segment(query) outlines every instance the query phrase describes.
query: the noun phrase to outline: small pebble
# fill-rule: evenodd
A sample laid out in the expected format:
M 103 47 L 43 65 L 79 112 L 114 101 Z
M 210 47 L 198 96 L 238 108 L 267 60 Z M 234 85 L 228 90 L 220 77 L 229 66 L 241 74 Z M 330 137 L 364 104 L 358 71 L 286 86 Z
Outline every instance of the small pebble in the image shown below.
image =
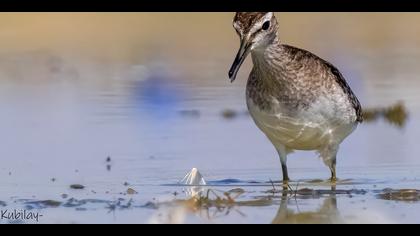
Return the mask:
M 70 186 L 71 189 L 75 189 L 80 190 L 85 188 L 85 186 L 78 184 L 74 184 Z
M 233 110 L 227 109 L 223 111 L 222 112 L 222 116 L 226 119 L 231 119 L 236 117 L 237 115 L 237 113 Z
M 127 190 L 127 194 L 131 195 L 136 194 L 138 193 L 133 189 L 132 188 L 128 188 Z

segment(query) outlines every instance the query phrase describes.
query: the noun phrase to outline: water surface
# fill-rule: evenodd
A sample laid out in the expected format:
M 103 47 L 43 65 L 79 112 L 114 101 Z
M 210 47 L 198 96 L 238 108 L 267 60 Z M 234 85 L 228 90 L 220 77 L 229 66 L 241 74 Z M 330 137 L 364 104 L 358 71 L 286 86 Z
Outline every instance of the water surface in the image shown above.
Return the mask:
M 246 111 L 244 86 L 251 64 L 247 61 L 233 85 L 227 80 L 227 72 L 239 43 L 231 26 L 232 14 L 219 13 L 181 14 L 146 13 L 108 14 L 2 14 L 0 18 L 0 102 L 1 157 L 0 174 L 0 206 L 2 210 L 25 209 L 42 214 L 41 223 L 272 223 L 419 223 L 417 192 L 403 189 L 420 189 L 420 160 L 417 153 L 419 134 L 419 69 L 420 51 L 418 47 L 419 35 L 413 23 L 419 20 L 419 14 L 373 13 L 279 13 L 281 37 L 287 43 L 311 50 L 339 67 L 364 106 L 380 112 L 399 103 L 409 115 L 396 124 L 380 116 L 363 124 L 342 144 L 338 159 L 338 175 L 341 180 L 334 191 L 323 181 L 329 178 L 329 172 L 314 152 L 296 152 L 290 156 L 288 164 L 293 181 L 285 195 L 277 181 L 281 178 L 280 163 L 273 147 L 256 127 Z M 191 190 L 176 183 L 193 167 L 197 167 L 211 185 L 207 187 L 224 199 L 227 191 L 242 189 L 233 202 L 210 205 L 188 205 Z M 33 223 L 29 221 L 0 220 L 1 223 Z M 71 184 L 82 184 L 85 189 L 70 189 Z M 127 194 L 129 187 L 137 194 Z

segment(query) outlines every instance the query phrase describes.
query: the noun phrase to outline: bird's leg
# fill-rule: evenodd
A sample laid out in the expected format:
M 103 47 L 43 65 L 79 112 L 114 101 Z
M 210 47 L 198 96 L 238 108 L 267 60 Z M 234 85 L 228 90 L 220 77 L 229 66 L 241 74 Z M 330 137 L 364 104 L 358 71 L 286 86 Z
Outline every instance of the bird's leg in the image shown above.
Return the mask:
M 336 156 L 338 151 L 339 145 L 337 144 L 330 144 L 320 152 L 320 154 L 324 162 L 329 168 L 331 172 L 331 176 L 330 180 L 333 184 L 334 183 L 337 181 L 336 166 Z
M 282 163 L 282 168 L 283 178 L 283 182 L 287 183 L 290 179 L 289 180 L 287 166 L 285 163 Z
M 288 175 L 287 164 L 287 153 L 286 148 L 282 147 L 284 148 L 277 148 L 277 151 L 279 155 L 281 163 L 283 176 L 283 184 L 288 184 L 288 182 L 290 179 Z
M 334 158 L 331 162 L 331 163 L 329 167 L 331 171 L 331 182 L 335 183 L 337 181 L 336 170 L 336 157 L 334 157 Z

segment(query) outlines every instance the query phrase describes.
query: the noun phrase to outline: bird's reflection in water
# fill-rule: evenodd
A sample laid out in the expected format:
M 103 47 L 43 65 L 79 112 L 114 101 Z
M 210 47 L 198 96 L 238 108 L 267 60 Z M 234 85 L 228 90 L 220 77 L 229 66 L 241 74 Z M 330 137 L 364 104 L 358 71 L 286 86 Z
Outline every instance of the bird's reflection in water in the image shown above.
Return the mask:
M 342 222 L 337 205 L 336 191 L 335 186 L 331 186 L 331 192 L 327 197 L 326 195 L 322 205 L 317 209 L 313 211 L 301 211 L 299 208 L 298 199 L 294 196 L 290 195 L 286 187 L 283 190 L 281 199 L 280 206 L 276 215 L 271 223 L 274 224 L 325 224 L 338 223 Z
M 263 196 L 250 200 L 239 200 L 241 195 L 246 193 L 243 189 L 238 188 L 225 192 L 207 188 L 197 187 L 193 187 L 183 190 L 187 195 L 188 199 L 174 201 L 175 205 L 182 207 L 188 212 L 196 215 L 207 220 L 212 220 L 223 217 L 233 213 L 245 217 L 247 216 L 241 211 L 241 207 L 252 207 L 271 206 L 279 204 L 279 208 L 274 218 L 271 223 L 276 224 L 286 224 L 303 223 L 312 224 L 335 223 L 339 223 L 343 222 L 338 211 L 336 194 L 346 194 L 347 192 L 343 190 L 336 190 L 336 186 L 331 186 L 331 190 L 316 190 L 308 189 L 292 190 L 285 187 L 280 191 L 270 196 Z M 313 211 L 302 211 L 299 206 L 299 202 L 311 200 L 315 201 L 319 198 L 324 199 L 322 205 L 317 209 Z

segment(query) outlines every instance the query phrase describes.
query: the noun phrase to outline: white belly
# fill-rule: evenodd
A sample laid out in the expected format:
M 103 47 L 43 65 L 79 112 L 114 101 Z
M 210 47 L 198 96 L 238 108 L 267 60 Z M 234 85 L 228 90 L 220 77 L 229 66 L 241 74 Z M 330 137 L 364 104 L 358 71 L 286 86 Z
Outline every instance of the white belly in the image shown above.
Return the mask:
M 356 127 L 357 123 L 345 117 L 334 117 L 334 114 L 327 114 L 331 111 L 325 110 L 321 111 L 316 107 L 297 113 L 292 117 L 285 112 L 282 112 L 282 108 L 278 107 L 274 112 L 268 112 L 261 110 L 250 100 L 248 100 L 248 109 L 256 124 L 267 136 L 276 147 L 284 146 L 292 150 L 319 150 L 332 143 L 340 144 Z

